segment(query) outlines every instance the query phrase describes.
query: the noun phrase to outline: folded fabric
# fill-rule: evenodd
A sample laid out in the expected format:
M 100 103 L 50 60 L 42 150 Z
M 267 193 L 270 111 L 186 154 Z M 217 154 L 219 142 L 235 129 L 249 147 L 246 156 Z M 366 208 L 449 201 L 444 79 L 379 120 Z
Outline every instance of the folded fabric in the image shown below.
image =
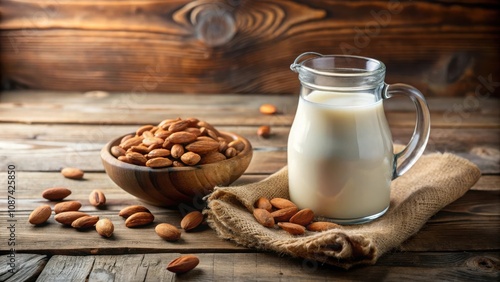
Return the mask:
M 406 174 L 391 183 L 391 201 L 389 209 L 385 215 L 370 223 L 358 225 L 346 225 L 339 228 L 321 232 L 307 232 L 303 235 L 294 236 L 278 228 L 267 228 L 257 223 L 252 214 L 255 201 L 261 197 L 273 198 L 277 197 L 288 198 L 288 172 L 287 166 L 262 181 L 241 186 L 225 187 L 218 187 L 207 198 L 207 208 L 204 212 L 207 216 L 209 225 L 215 230 L 220 238 L 229 239 L 243 246 L 285 254 L 341 267 L 346 269 L 359 264 L 374 264 L 381 255 L 398 246 L 417 232 L 434 214 L 466 193 L 477 181 L 481 175 L 480 170 L 470 161 L 449 153 L 435 153 L 422 156 Z

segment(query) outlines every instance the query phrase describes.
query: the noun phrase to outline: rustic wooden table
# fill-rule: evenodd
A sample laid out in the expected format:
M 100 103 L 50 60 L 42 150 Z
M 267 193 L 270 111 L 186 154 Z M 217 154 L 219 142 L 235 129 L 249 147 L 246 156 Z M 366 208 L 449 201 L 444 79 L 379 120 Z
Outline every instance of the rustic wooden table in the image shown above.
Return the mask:
M 348 271 L 324 265 L 304 264 L 302 260 L 244 248 L 218 238 L 213 230 L 206 228 L 197 232 L 183 233 L 181 242 L 165 242 L 154 233 L 154 225 L 129 230 L 117 214 L 122 207 L 142 203 L 119 188 L 105 175 L 99 156 L 100 149 L 111 138 L 135 130 L 139 125 L 158 122 L 166 118 L 194 116 L 212 123 L 223 130 L 236 132 L 247 137 L 254 145 L 254 157 L 247 171 L 237 182 L 241 184 L 261 180 L 286 164 L 286 140 L 296 107 L 297 96 L 219 95 L 174 95 L 158 94 L 138 95 L 100 92 L 64 93 L 19 91 L 0 93 L 0 235 L 0 281 L 155 281 L 188 280 L 206 281 L 343 280 L 420 280 L 424 281 L 451 280 L 463 281 L 498 280 L 500 267 L 500 178 L 499 153 L 500 135 L 499 100 L 483 95 L 464 98 L 438 98 L 428 99 L 432 115 L 432 132 L 427 152 L 440 151 L 453 152 L 474 162 L 481 168 L 483 175 L 479 181 L 467 194 L 438 213 L 415 235 L 398 248 L 382 257 L 375 266 L 357 267 Z M 66 186 L 74 192 L 69 198 L 83 202 L 82 210 L 91 214 L 110 218 L 115 224 L 114 238 L 101 238 L 94 230 L 80 231 L 60 225 L 52 217 L 45 226 L 35 227 L 27 222 L 28 215 L 35 207 L 48 202 L 40 197 L 43 190 L 55 186 Z M 413 130 L 414 118 L 412 105 L 403 100 L 395 99 L 386 103 L 387 114 L 395 142 L 407 142 Z M 180 253 L 194 253 L 200 257 L 200 266 L 187 274 L 176 276 L 165 270 L 166 264 Z M 167 222 L 180 226 L 180 211 L 148 206 L 156 217 L 155 223 Z M 88 193 L 96 188 L 104 191 L 109 201 L 104 209 L 96 209 L 88 204 Z M 65 166 L 78 167 L 86 171 L 84 180 L 77 181 L 64 178 L 58 171 Z M 271 116 L 260 114 L 258 108 L 262 103 L 272 103 L 280 109 L 279 114 Z M 257 128 L 264 124 L 272 125 L 272 136 L 266 140 L 256 135 Z M 8 189 L 8 170 L 15 171 L 15 190 Z

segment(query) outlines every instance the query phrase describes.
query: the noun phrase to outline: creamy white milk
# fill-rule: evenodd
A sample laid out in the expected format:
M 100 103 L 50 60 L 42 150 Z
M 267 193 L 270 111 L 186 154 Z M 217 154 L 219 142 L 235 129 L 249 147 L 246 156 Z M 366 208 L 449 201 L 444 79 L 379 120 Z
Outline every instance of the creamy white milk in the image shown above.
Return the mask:
M 393 170 L 392 138 L 383 109 L 382 101 L 376 101 L 374 95 L 359 93 L 340 93 L 315 91 L 305 97 L 301 97 L 289 137 L 288 148 L 289 189 L 291 200 L 301 208 L 311 208 L 316 214 L 334 219 L 354 219 L 374 215 L 383 211 L 389 206 L 390 186 Z

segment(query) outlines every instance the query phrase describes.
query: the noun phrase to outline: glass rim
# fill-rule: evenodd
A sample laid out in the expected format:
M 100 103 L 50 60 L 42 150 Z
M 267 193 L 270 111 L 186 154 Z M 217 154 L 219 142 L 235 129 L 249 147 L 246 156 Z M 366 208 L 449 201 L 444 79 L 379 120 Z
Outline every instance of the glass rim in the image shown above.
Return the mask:
M 310 58 L 300 62 L 297 66 L 311 73 L 326 76 L 354 77 L 370 76 L 373 75 L 380 75 L 381 73 L 385 73 L 386 69 L 385 65 L 382 61 L 368 57 L 351 55 L 322 55 L 322 56 Z M 335 72 L 336 69 L 340 70 L 341 68 L 332 68 L 331 70 L 326 71 L 322 70 L 318 70 L 309 66 L 304 65 L 307 63 L 316 60 L 326 59 L 328 58 L 341 58 L 348 59 L 363 60 L 367 62 L 371 62 L 376 64 L 377 66 L 374 70 L 362 69 L 355 69 L 360 71 L 358 72 L 353 72 L 349 73 L 343 72 Z M 348 69 L 346 68 L 342 68 L 343 69 Z

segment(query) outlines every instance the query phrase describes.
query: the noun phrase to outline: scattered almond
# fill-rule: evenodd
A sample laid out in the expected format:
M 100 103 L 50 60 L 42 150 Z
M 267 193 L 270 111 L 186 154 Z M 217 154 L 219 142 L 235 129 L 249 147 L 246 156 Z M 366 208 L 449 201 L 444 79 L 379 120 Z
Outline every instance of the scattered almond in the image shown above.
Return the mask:
M 260 136 L 264 138 L 269 138 L 271 134 L 271 127 L 267 125 L 262 125 L 264 126 L 260 126 L 257 131 L 258 136 Z
M 271 215 L 275 220 L 277 222 L 284 222 L 289 221 L 290 218 L 297 213 L 298 209 L 297 207 L 287 207 L 289 208 L 285 208 L 277 210 L 272 212 Z
M 294 203 L 289 200 L 282 198 L 274 198 L 270 200 L 270 202 L 275 208 L 280 209 L 292 207 L 298 208 L 297 207 Z
M 61 174 L 66 178 L 78 180 L 83 178 L 84 174 L 83 170 L 82 170 L 78 168 L 68 167 L 61 169 Z
M 176 241 L 180 239 L 181 235 L 181 233 L 179 229 L 172 225 L 167 223 L 161 223 L 155 227 L 155 231 L 158 236 L 168 241 Z
M 329 222 L 313 222 L 307 226 L 307 230 L 311 231 L 320 232 L 328 230 L 337 228 L 341 228 L 341 226 L 337 224 Z
M 106 198 L 104 194 L 101 190 L 97 190 L 97 189 L 91 192 L 89 196 L 89 200 L 90 204 L 96 207 L 100 207 L 103 206 L 106 202 Z
M 114 226 L 110 219 L 104 218 L 105 219 L 101 219 L 96 223 L 95 227 L 98 234 L 104 237 L 108 237 L 107 238 L 111 237 L 114 231 Z
M 70 225 L 77 219 L 84 216 L 89 216 L 89 215 L 83 212 L 77 211 L 68 211 L 66 212 L 62 212 L 54 216 L 54 219 L 58 222 L 65 225 Z
M 255 202 L 254 207 L 257 208 L 264 209 L 270 212 L 272 211 L 272 206 L 269 200 L 265 197 L 261 197 Z
M 262 104 L 259 109 L 262 114 L 272 115 L 273 114 L 277 113 L 277 107 L 271 104 Z
M 301 235 L 305 233 L 305 227 L 301 225 L 293 223 L 287 222 L 278 222 L 278 226 L 282 228 L 284 230 L 293 235 Z
M 132 205 L 127 207 L 126 207 L 121 210 L 120 209 L 119 216 L 126 218 L 127 218 L 133 214 L 140 212 L 146 212 L 150 213 L 149 209 L 146 208 L 146 207 L 139 205 Z
M 199 263 L 199 258 L 193 255 L 183 255 L 171 261 L 167 266 L 167 270 L 178 274 L 185 273 L 195 268 Z
M 30 224 L 39 225 L 44 223 L 50 218 L 51 214 L 51 207 L 48 205 L 42 205 L 33 210 L 30 215 L 28 220 Z
M 304 226 L 307 226 L 314 218 L 314 213 L 311 209 L 307 208 L 306 208 L 299 211 L 294 215 L 290 218 L 289 222 L 297 224 Z
M 193 211 L 184 216 L 180 224 L 181 228 L 185 230 L 185 231 L 189 231 L 199 226 L 202 222 L 204 218 L 202 213 L 198 211 Z
M 125 226 L 129 228 L 135 227 L 142 226 L 152 223 L 154 221 L 154 217 L 151 213 L 147 212 L 138 212 L 131 215 L 127 218 L 125 222 Z
M 255 208 L 253 212 L 253 214 L 256 220 L 262 225 L 269 228 L 274 226 L 275 222 L 274 218 L 273 217 L 270 212 L 265 209 L 257 208 Z
M 78 201 L 64 201 L 66 202 L 61 202 L 56 204 L 54 207 L 54 212 L 57 214 L 68 211 L 77 211 L 81 208 L 82 204 Z
M 52 187 L 54 188 L 49 188 L 43 191 L 42 193 L 42 197 L 48 200 L 55 201 L 59 201 L 65 198 L 71 194 L 71 190 L 61 187 Z
M 72 228 L 83 229 L 92 227 L 99 221 L 99 217 L 97 216 L 83 216 L 78 218 L 71 223 Z

